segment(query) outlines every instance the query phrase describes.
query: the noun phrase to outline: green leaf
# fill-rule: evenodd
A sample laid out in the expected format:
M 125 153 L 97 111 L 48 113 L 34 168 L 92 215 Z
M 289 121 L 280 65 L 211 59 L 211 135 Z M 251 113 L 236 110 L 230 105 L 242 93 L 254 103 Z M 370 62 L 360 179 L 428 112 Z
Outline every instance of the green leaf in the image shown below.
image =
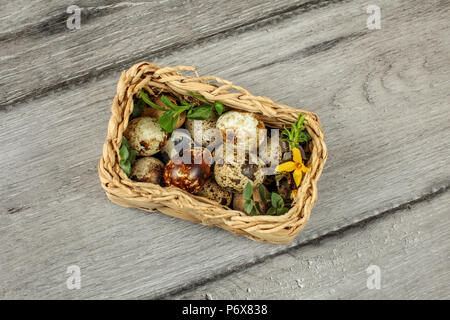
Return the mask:
M 252 199 L 253 191 L 252 183 L 250 182 L 248 182 L 244 188 L 243 193 L 243 197 L 245 200 L 249 200 Z
M 130 175 L 131 171 L 131 164 L 129 160 L 120 160 L 119 164 L 122 169 L 127 175 L 128 176 Z
M 187 102 L 182 98 L 180 96 L 180 100 L 179 98 L 181 104 L 185 106 L 191 106 L 191 107 L 195 104 L 191 103 L 191 104 Z
M 189 92 L 188 94 L 193 97 L 196 98 L 196 99 L 201 101 L 210 103 L 210 101 L 209 101 L 205 98 L 202 96 L 196 94 L 192 92 Z
M 249 214 L 251 213 L 254 208 L 254 201 L 252 200 L 246 200 L 244 203 L 244 207 L 246 212 Z
M 129 149 L 131 149 L 131 145 L 125 137 L 123 137 L 122 140 L 122 147 L 123 145 L 125 146 Z
M 267 211 L 266 214 L 269 215 L 274 215 L 276 213 L 276 209 L 274 207 L 270 207 Z
M 150 100 L 150 99 L 147 93 L 142 89 L 140 89 L 139 92 L 142 99 L 145 103 L 154 108 L 161 111 L 166 111 L 167 109 L 158 105 Z
M 142 99 L 140 99 L 134 102 L 133 110 L 131 116 L 131 118 L 135 118 L 139 117 L 142 113 L 145 103 Z
M 277 215 L 282 215 L 288 212 L 289 210 L 289 209 L 284 207 L 282 208 L 277 210 Z
M 263 201 L 269 201 L 270 195 L 266 188 L 265 188 L 263 184 L 258 184 L 258 189 L 260 196 Z
M 123 144 L 120 148 L 119 150 L 119 154 L 120 160 L 127 160 L 129 156 L 129 152 L 127 146 Z
M 187 115 L 187 118 L 195 120 L 203 120 L 207 119 L 210 115 L 212 111 L 212 106 L 210 105 L 200 105 L 200 106 L 190 109 Z
M 303 123 L 305 119 L 305 115 L 301 114 L 299 114 L 297 121 L 291 126 L 290 130 L 284 129 L 281 134 L 282 136 L 286 136 L 287 138 L 286 139 L 282 139 L 282 141 L 287 141 L 289 144 L 291 148 L 298 146 L 300 143 L 304 143 L 312 139 L 311 138 L 311 137 L 307 131 L 304 124 Z
M 223 103 L 216 101 L 214 104 L 215 109 L 217 113 L 219 116 L 222 115 L 223 111 L 224 111 L 224 107 Z
M 171 110 L 169 110 L 162 114 L 158 120 L 159 126 L 160 124 L 161 129 L 169 133 L 172 133 L 174 130 L 174 126 L 176 122 L 174 124 L 173 118 L 175 114 L 175 112 Z
M 129 150 L 129 154 L 128 159 L 131 164 L 133 164 L 136 158 L 137 152 L 136 150 Z
M 284 206 L 284 202 L 280 195 L 274 192 L 271 195 L 271 202 L 273 207 L 278 208 L 282 208 Z
M 162 102 L 166 105 L 172 110 L 174 111 L 178 111 L 179 107 L 180 106 L 178 106 L 171 101 L 167 96 L 163 95 L 161 97 Z
M 262 214 L 263 212 L 261 208 L 259 203 L 257 202 L 255 202 L 255 206 L 256 210 L 259 214 Z
M 178 110 L 176 112 L 179 114 L 191 108 L 194 105 L 187 104 L 189 105 L 186 105 L 178 106 Z

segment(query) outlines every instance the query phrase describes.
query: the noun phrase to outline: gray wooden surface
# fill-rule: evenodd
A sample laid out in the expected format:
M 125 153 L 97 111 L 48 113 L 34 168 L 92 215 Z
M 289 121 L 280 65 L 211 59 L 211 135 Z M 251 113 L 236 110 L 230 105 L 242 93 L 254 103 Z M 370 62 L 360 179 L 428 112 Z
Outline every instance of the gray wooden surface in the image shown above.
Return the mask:
M 278 299 L 282 297 L 288 299 L 429 299 L 437 298 L 450 299 L 450 293 L 448 279 L 450 272 L 448 265 L 450 257 L 450 244 L 448 240 L 450 191 L 434 198 L 386 215 L 369 223 L 365 223 L 341 233 L 287 252 L 281 255 L 267 259 L 262 263 L 201 286 L 179 295 L 169 298 L 186 299 L 232 299 Z M 371 270 L 375 265 L 380 269 L 380 288 L 368 288 L 367 281 L 373 274 Z
M 376 293 L 352 290 L 359 285 L 349 276 L 342 280 L 325 267 L 323 273 L 301 269 L 315 297 L 325 297 L 334 287 L 333 297 L 359 298 L 364 297 L 447 298 L 445 284 L 449 283 L 448 236 L 443 221 L 448 220 L 448 203 L 450 144 L 450 45 L 448 24 L 450 5 L 444 1 L 376 1 L 382 10 L 382 30 L 367 30 L 366 1 L 347 1 L 253 1 L 209 2 L 202 5 L 179 1 L 137 3 L 108 1 L 94 7 L 87 2 L 78 4 L 85 8 L 80 30 L 65 30 L 65 9 L 70 3 L 51 1 L 34 4 L 32 8 L 2 3 L 0 45 L 0 125 L 0 155 L 3 169 L 0 173 L 0 298 L 163 298 L 202 297 L 203 291 L 210 290 L 214 296 L 231 297 L 233 279 L 250 283 L 256 279 L 252 274 L 253 268 L 275 272 L 293 264 L 283 254 L 286 250 L 303 264 L 303 254 L 331 259 L 328 248 L 348 246 L 338 255 L 346 269 L 358 272 L 368 261 L 354 258 L 357 244 L 372 238 L 367 234 L 384 232 L 394 224 L 402 231 L 437 235 L 440 241 L 425 241 L 416 253 L 397 259 L 404 247 L 401 242 L 392 242 L 385 255 L 377 255 L 387 269 L 406 273 L 412 259 L 426 270 L 419 270 Z M 116 83 L 121 71 L 139 60 L 154 61 L 162 65 L 196 65 L 201 74 L 213 74 L 226 78 L 258 95 L 266 95 L 286 104 L 309 109 L 319 114 L 325 131 L 330 156 L 319 185 L 319 199 L 308 225 L 291 245 L 277 246 L 252 242 L 215 228 L 201 226 L 169 217 L 116 206 L 108 202 L 98 180 L 97 169 Z M 264 284 L 254 284 L 256 298 L 303 298 L 298 291 L 286 286 L 276 296 L 264 291 Z M 68 291 L 66 268 L 75 264 L 81 268 L 82 288 Z M 384 249 L 380 239 L 373 236 L 373 244 L 363 243 L 366 254 Z M 410 205 L 420 209 L 401 213 L 401 221 L 392 222 L 389 213 Z M 351 226 L 358 225 L 366 220 L 370 231 L 343 233 Z M 320 245 L 304 247 L 306 242 L 342 233 Z M 428 281 L 424 291 L 410 285 L 416 280 Z M 224 291 L 216 289 L 227 280 Z M 288 283 L 289 276 L 278 280 Z M 421 215 L 422 224 L 414 224 Z

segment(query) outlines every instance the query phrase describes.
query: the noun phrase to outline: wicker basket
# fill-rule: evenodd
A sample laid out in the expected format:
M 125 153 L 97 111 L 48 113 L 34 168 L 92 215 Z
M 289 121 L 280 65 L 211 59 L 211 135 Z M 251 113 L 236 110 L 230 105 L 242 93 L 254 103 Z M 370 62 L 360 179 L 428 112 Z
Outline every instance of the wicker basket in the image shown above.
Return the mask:
M 159 211 L 171 216 L 207 225 L 214 225 L 237 234 L 246 236 L 254 240 L 278 244 L 288 244 L 305 226 L 309 219 L 312 208 L 317 200 L 317 184 L 327 157 L 327 151 L 320 123 L 316 114 L 277 103 L 266 97 L 254 96 L 243 88 L 234 85 L 230 82 L 214 76 L 199 77 L 194 67 L 187 66 L 161 67 L 152 63 L 140 62 L 121 75 L 111 109 L 112 115 L 109 121 L 107 137 L 99 164 L 99 177 L 108 197 L 112 202 L 122 206 L 138 208 L 150 212 Z M 229 107 L 255 113 L 270 127 L 279 128 L 296 120 L 300 112 L 306 115 L 304 122 L 312 138 L 310 145 L 311 155 L 308 165 L 311 169 L 303 178 L 296 197 L 290 210 L 282 216 L 249 216 L 242 212 L 230 209 L 206 198 L 196 196 L 174 187 L 163 187 L 149 183 L 136 182 L 129 179 L 119 166 L 119 151 L 123 133 L 127 126 L 133 107 L 133 96 L 143 87 L 148 88 L 159 88 L 170 92 L 178 96 L 187 95 L 190 91 L 212 101 L 219 101 Z M 193 75 L 182 75 L 188 72 Z

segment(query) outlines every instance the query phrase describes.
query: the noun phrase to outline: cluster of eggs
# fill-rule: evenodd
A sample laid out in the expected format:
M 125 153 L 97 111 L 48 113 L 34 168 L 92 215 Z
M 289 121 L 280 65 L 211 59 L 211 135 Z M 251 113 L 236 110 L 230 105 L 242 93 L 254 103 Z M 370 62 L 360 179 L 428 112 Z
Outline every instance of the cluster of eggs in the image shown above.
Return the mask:
M 195 120 L 187 119 L 185 114 L 181 115 L 175 127 L 180 128 L 184 125 L 185 130 L 176 130 L 171 136 L 161 129 L 157 121 L 162 111 L 151 108 L 145 108 L 143 114 L 139 117 L 131 120 L 124 133 L 125 137 L 140 158 L 133 163 L 130 178 L 136 181 L 153 183 L 168 187 L 172 186 L 180 188 L 186 191 L 215 201 L 224 206 L 230 206 L 235 193 L 234 208 L 241 210 L 243 201 L 239 201 L 239 197 L 248 181 L 254 184 L 263 183 L 265 176 L 262 170 L 264 163 L 263 159 L 250 160 L 248 152 L 243 159 L 237 155 L 243 155 L 237 151 L 252 145 L 259 144 L 262 137 L 258 137 L 258 129 L 265 129 L 264 123 L 251 113 L 232 110 L 226 112 L 219 116 L 213 111 L 207 120 Z M 223 145 L 234 150 L 233 157 L 224 159 L 219 163 L 214 164 L 214 153 L 223 152 Z M 213 129 L 221 135 L 223 144 L 218 148 L 215 144 L 215 151 L 211 154 L 209 147 L 214 145 L 215 140 L 209 129 Z M 238 140 L 228 134 L 231 129 L 236 134 L 247 138 Z M 197 127 L 200 121 L 203 134 L 199 138 Z M 157 105 L 164 106 L 161 101 L 156 100 Z

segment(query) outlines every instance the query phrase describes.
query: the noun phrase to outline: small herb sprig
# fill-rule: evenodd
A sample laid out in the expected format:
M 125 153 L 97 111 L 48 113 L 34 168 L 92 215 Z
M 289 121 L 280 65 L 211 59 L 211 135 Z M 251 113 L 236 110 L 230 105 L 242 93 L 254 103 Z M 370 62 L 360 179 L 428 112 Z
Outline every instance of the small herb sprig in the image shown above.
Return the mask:
M 214 102 L 208 100 L 202 96 L 196 94 L 192 92 L 189 92 L 189 95 L 193 97 L 198 100 L 211 105 L 211 109 L 212 111 L 212 106 L 213 104 L 216 111 L 219 116 L 223 113 L 224 109 L 224 104 L 218 101 Z M 201 119 L 199 120 L 203 120 L 205 119 Z M 209 118 L 209 115 L 208 116 Z M 189 116 L 188 117 L 189 119 Z
M 248 182 L 243 191 L 244 204 L 244 208 L 247 213 L 251 215 L 263 214 L 270 215 L 282 215 L 289 211 L 289 208 L 286 208 L 284 201 L 280 195 L 274 192 L 270 193 L 268 191 L 262 184 L 258 184 L 258 190 L 261 200 L 265 205 L 266 207 L 270 207 L 264 213 L 259 203 L 253 199 L 253 186 L 251 182 Z
M 280 195 L 276 193 L 273 192 L 271 195 L 271 203 L 270 201 L 271 207 L 267 210 L 266 214 L 269 215 L 282 215 L 289 211 L 289 208 L 284 207 L 284 201 Z
M 202 104 L 196 107 L 194 103 L 188 103 L 181 98 L 180 101 L 181 105 L 179 106 L 171 101 L 167 96 L 163 95 L 161 97 L 162 102 L 170 109 L 164 108 L 151 101 L 147 93 L 141 88 L 139 92 L 143 102 L 147 104 L 151 107 L 164 112 L 158 120 L 161 129 L 169 133 L 173 132 L 177 121 L 182 112 L 187 111 L 187 118 L 195 120 L 205 120 L 210 116 L 214 106 L 216 112 L 220 115 L 222 114 L 224 107 L 221 102 L 216 102 L 213 104 Z M 136 114 L 140 114 L 142 111 L 142 106 L 138 100 L 133 111 L 133 116 L 135 113 L 136 108 Z M 198 100 L 203 101 L 210 102 L 202 97 L 195 96 Z
M 244 204 L 244 208 L 247 213 L 251 215 L 261 214 L 261 209 L 258 203 L 254 201 L 253 196 L 253 187 L 251 182 L 248 182 L 244 188 L 243 192 Z
M 123 171 L 129 176 L 131 172 L 131 167 L 136 158 L 137 152 L 137 151 L 132 149 L 130 144 L 128 140 L 124 137 L 123 136 L 121 146 L 119 150 L 119 155 L 120 159 L 119 164 Z
M 286 136 L 280 140 L 288 143 L 291 149 L 298 146 L 299 144 L 307 142 L 312 139 L 310 135 L 306 129 L 303 123 L 305 118 L 305 115 L 301 114 L 300 113 L 298 119 L 291 127 L 289 131 L 285 126 L 281 134 L 282 136 Z
M 173 103 L 167 96 L 163 95 L 161 97 L 162 102 L 166 105 L 169 109 L 162 107 L 151 101 L 148 95 L 144 90 L 140 89 L 140 95 L 143 101 L 151 107 L 164 112 L 159 118 L 158 122 L 162 130 L 167 131 L 165 132 L 171 133 L 174 131 L 175 125 L 178 120 L 180 114 L 185 111 L 193 107 L 193 104 L 184 103 L 180 106 Z

